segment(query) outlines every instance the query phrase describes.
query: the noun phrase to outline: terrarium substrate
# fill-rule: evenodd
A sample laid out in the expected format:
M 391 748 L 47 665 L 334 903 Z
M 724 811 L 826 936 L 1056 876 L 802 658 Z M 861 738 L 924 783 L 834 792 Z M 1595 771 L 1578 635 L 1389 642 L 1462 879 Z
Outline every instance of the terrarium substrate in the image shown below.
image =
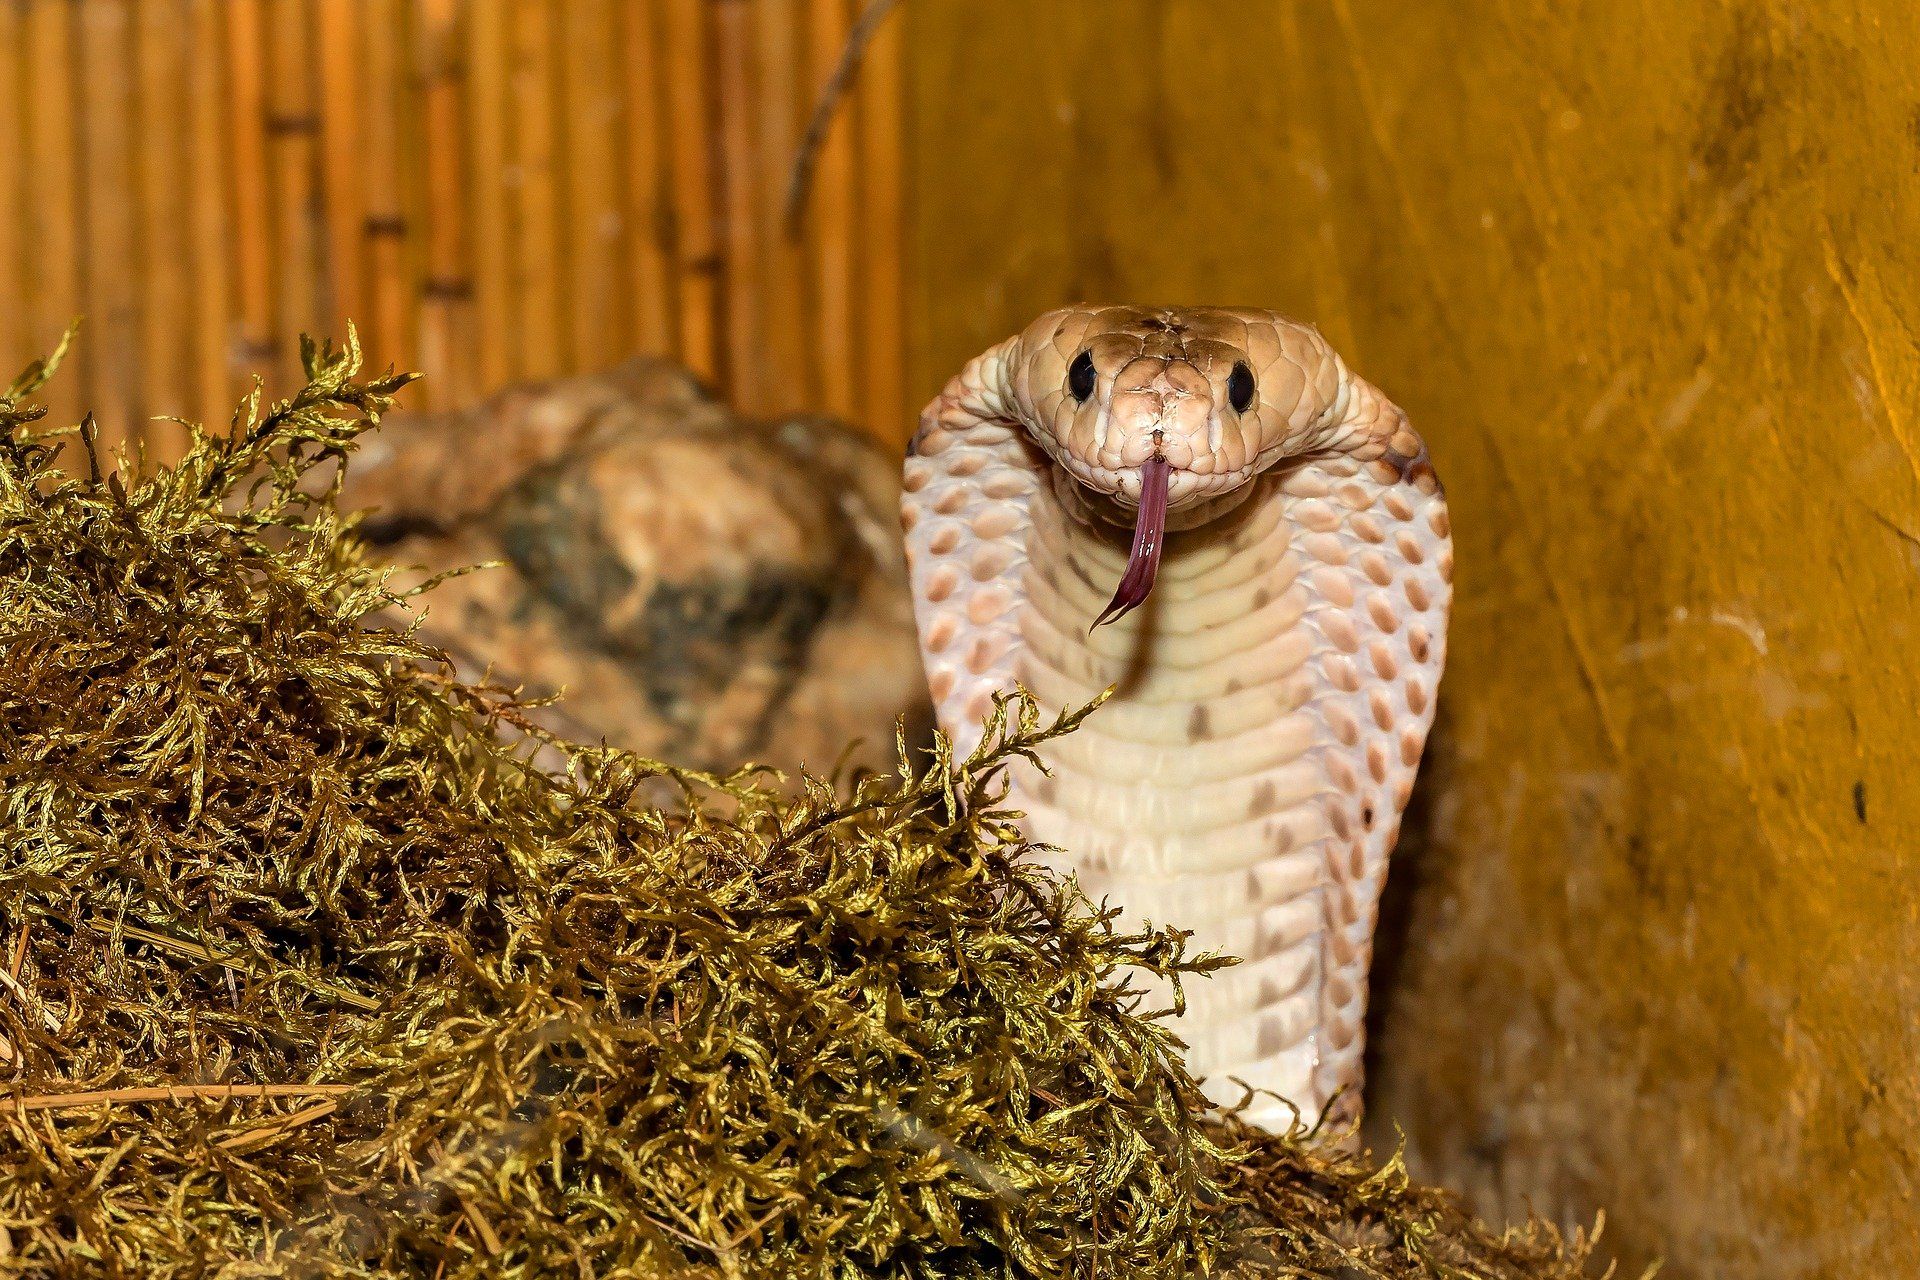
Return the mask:
M 1566 1277 L 1581 1275 L 1588 1244 L 1541 1226 L 1495 1233 L 1388 1165 L 1209 1118 L 1169 1033 L 1126 985 L 1129 970 L 1195 973 L 1172 933 L 1120 933 L 1071 886 L 1034 867 L 995 800 L 1002 764 L 1075 721 L 1041 725 L 1025 701 L 1007 702 L 974 759 L 833 780 L 701 774 L 545 735 L 511 691 L 465 684 L 420 636 L 368 622 L 414 599 L 393 589 L 334 502 L 339 467 L 407 379 L 362 379 L 352 339 L 343 350 L 307 349 L 307 388 L 271 409 L 252 402 L 167 470 L 98 456 L 91 431 L 45 432 L 27 399 L 52 368 L 32 368 L 0 400 L 0 1041 L 9 1101 L 0 1103 L 0 1273 L 11 1275 L 941 1277 L 1141 1276 Z

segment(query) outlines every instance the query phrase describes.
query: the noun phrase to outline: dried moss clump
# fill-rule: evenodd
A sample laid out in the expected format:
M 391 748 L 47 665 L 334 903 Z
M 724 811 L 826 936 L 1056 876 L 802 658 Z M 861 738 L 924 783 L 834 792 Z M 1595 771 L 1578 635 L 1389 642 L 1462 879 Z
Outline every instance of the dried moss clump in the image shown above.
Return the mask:
M 1350 1256 L 1362 1275 L 1575 1275 L 1551 1246 L 1502 1271 L 1514 1248 L 1482 1240 L 1449 1272 L 1407 1246 L 1457 1229 L 1457 1213 L 1373 1181 L 1370 1201 L 1290 1141 L 1229 1152 L 1164 1033 L 1120 980 L 1126 967 L 1190 972 L 1172 935 L 1118 935 L 1070 888 L 1031 867 L 992 800 L 998 766 L 1054 731 L 1016 702 L 968 768 L 785 790 L 753 774 L 705 778 L 610 750 L 554 743 L 565 769 L 532 767 L 533 733 L 510 694 L 460 684 L 419 640 L 366 622 L 397 602 L 323 484 L 406 379 L 363 380 L 352 338 L 343 350 L 306 350 L 307 388 L 265 413 L 255 397 L 222 434 L 197 431 L 182 463 L 122 482 L 97 456 L 87 427 L 60 460 L 26 399 L 48 372 L 36 366 L 0 398 L 0 989 L 0 1273 L 127 1275 L 946 1277 L 1175 1276 L 1239 1256 L 1259 1275 Z M 1315 1202 L 1277 1235 L 1268 1219 L 1296 1190 Z M 1376 1264 L 1339 1224 L 1388 1242 Z M 643 801 L 661 785 L 683 798 L 664 809 Z

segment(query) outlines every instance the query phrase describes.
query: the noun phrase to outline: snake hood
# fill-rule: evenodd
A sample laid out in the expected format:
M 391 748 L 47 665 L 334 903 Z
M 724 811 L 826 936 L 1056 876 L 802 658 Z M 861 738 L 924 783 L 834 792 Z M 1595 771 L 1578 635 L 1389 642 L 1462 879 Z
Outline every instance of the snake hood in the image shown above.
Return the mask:
M 995 695 L 1024 687 L 1044 710 L 1072 710 L 1113 689 L 1099 713 L 1010 773 L 1008 801 L 1041 856 L 1133 921 L 1188 929 L 1193 946 L 1243 961 L 1189 987 L 1177 1026 L 1192 1068 L 1219 1102 L 1237 1101 L 1241 1083 L 1264 1092 L 1250 1118 L 1284 1127 L 1294 1108 L 1311 1119 L 1337 1099 L 1358 1102 L 1368 961 L 1380 887 L 1434 712 L 1451 592 L 1451 543 L 1444 494 L 1404 414 L 1342 361 L 1316 330 L 1265 310 L 1078 306 L 1051 312 L 968 363 L 924 412 L 904 466 L 902 520 L 923 660 L 940 725 L 963 757 L 977 743 Z
M 1317 332 L 1261 311 L 1219 308 L 1073 307 L 1044 314 L 1011 342 L 1004 361 L 1012 408 L 1035 442 L 1080 491 L 1063 490 L 1062 501 L 1082 501 L 1087 519 L 1133 526 L 1130 554 L 1115 595 L 1092 625 L 1113 621 L 1145 601 L 1156 579 L 1166 533 L 1215 519 L 1251 494 L 1251 481 L 1281 461 L 1350 444 L 1338 429 L 1354 380 Z

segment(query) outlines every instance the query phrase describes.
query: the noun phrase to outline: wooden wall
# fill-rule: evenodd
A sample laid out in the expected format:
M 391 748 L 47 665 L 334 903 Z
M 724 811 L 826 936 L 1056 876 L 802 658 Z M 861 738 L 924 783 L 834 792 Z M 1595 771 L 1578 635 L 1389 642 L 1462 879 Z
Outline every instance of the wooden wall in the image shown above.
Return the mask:
M 426 408 L 462 404 L 509 381 L 605 367 L 636 351 L 675 354 L 754 414 L 823 407 L 899 437 L 905 409 L 900 374 L 900 94 L 897 21 L 886 23 L 826 140 L 798 234 L 789 234 L 780 213 L 789 170 L 813 103 L 839 57 L 861 0 L 0 0 L 0 365 L 10 370 L 50 345 L 71 317 L 85 315 L 81 342 L 52 399 L 64 419 L 93 408 L 108 437 L 145 434 L 163 454 L 176 433 L 153 415 L 224 419 L 256 369 L 284 389 L 302 331 L 338 336 L 352 317 L 373 360 L 427 373 L 408 403 Z

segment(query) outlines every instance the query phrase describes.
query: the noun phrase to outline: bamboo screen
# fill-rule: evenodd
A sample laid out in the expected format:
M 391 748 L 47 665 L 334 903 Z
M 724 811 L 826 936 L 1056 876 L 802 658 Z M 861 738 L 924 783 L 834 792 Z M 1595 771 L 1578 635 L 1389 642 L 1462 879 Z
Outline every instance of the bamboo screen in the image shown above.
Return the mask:
M 781 209 L 811 108 L 843 52 L 860 0 L 0 0 L 0 359 L 10 372 L 51 345 L 71 317 L 85 316 L 79 345 L 54 394 L 62 421 L 94 409 L 106 438 L 141 437 L 165 455 L 178 429 L 147 420 L 169 413 L 222 422 L 257 370 L 278 390 L 292 377 L 299 332 L 338 336 L 352 317 L 372 361 L 426 372 L 407 402 L 416 407 L 458 406 L 508 382 L 605 367 L 637 351 L 676 355 L 752 414 L 825 408 L 898 440 L 906 420 L 900 355 L 901 125 L 897 20 L 883 23 L 816 156 L 809 196 L 793 229 Z

